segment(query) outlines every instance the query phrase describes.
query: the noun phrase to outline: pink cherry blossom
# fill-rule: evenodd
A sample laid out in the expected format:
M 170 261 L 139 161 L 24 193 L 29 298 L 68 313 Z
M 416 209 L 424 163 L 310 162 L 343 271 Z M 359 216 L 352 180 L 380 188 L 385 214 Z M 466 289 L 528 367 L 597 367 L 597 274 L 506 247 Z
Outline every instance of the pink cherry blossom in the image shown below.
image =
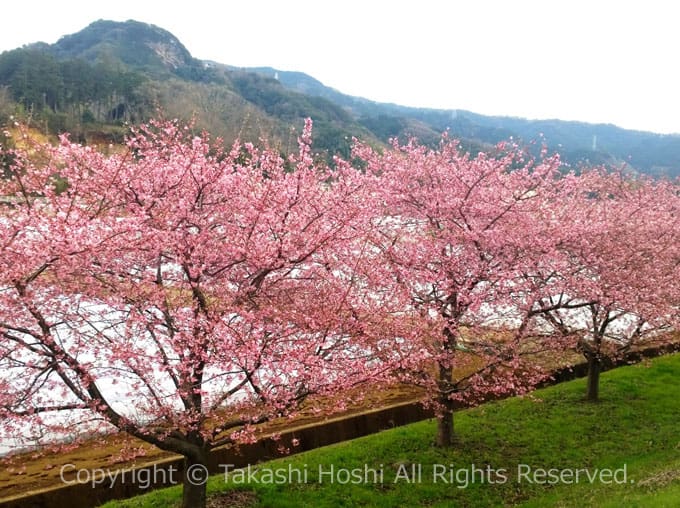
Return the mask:
M 328 413 L 341 409 L 369 381 L 377 383 L 388 379 L 394 364 L 403 359 L 389 319 L 392 294 L 369 282 L 370 266 L 376 264 L 369 240 L 374 227 L 368 203 L 366 176 L 346 163 L 333 168 L 315 163 L 310 151 L 311 122 L 306 122 L 298 154 L 283 160 L 276 151 L 237 143 L 226 152 L 204 134 L 196 136 L 175 121 L 140 126 L 131 136 L 125 153 L 106 156 L 61 137 L 59 146 L 37 146 L 32 154 L 17 151 L 11 177 L 0 182 L 0 193 L 16 204 L 3 208 L 0 229 L 0 433 L 45 445 L 45 438 L 76 438 L 84 431 L 118 429 L 163 449 L 184 455 L 188 464 L 206 464 L 208 450 L 231 442 L 256 440 L 255 424 L 293 412 L 303 401 Z M 184 506 L 199 506 L 205 502 L 205 489 L 185 484 Z M 62 192 L 57 192 L 56 177 L 67 184 Z

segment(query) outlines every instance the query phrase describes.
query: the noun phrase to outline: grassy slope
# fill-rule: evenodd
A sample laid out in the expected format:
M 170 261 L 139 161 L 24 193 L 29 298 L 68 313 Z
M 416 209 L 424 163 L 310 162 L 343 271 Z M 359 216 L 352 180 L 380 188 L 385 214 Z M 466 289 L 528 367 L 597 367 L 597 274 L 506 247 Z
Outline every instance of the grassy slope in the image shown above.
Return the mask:
M 455 450 L 441 450 L 431 446 L 435 428 L 431 420 L 261 465 L 263 471 L 290 468 L 308 471 L 308 483 L 241 485 L 235 488 L 254 489 L 259 500 L 258 506 L 285 507 L 398 506 L 575 506 L 644 506 L 673 507 L 680 503 L 680 434 L 678 424 L 678 401 L 680 397 L 680 355 L 672 355 L 634 366 L 614 370 L 603 375 L 601 392 L 603 401 L 595 405 L 583 401 L 585 380 L 578 380 L 535 392 L 533 396 L 506 400 L 459 413 L 455 424 L 460 442 Z M 517 464 L 527 464 L 534 472 L 539 468 L 577 469 L 588 468 L 592 474 L 596 468 L 619 469 L 626 466 L 628 483 L 607 485 L 599 481 L 565 485 L 541 485 L 517 480 Z M 364 468 L 364 464 L 384 472 L 383 483 L 342 484 L 318 481 L 318 469 Z M 146 507 L 169 507 L 180 498 L 180 489 L 175 487 L 120 503 L 111 503 L 105 506 Z M 410 483 L 401 477 L 394 481 L 400 465 L 423 464 L 422 482 Z M 490 468 L 507 476 L 505 483 L 497 473 L 482 480 L 480 472 L 464 489 L 466 473 L 473 465 L 480 469 Z M 454 472 L 453 483 L 432 482 L 434 464 Z M 230 488 L 222 475 L 211 478 L 208 491 L 215 492 Z

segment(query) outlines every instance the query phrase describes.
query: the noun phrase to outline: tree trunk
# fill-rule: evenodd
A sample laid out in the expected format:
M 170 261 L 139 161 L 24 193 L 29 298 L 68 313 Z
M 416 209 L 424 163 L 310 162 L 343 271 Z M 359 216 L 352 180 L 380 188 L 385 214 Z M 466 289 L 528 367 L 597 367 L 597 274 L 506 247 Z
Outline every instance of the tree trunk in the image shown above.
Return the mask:
M 200 453 L 190 456 L 184 456 L 183 489 L 182 508 L 205 508 L 206 504 L 207 481 L 208 477 L 207 460 L 207 454 L 202 451 Z
M 450 447 L 453 445 L 454 437 L 453 409 L 447 408 L 444 412 L 437 417 L 437 430 L 436 445 L 440 447 Z
M 436 445 L 442 447 L 451 447 L 455 439 L 453 419 L 453 404 L 450 398 L 451 392 L 454 386 L 453 379 L 453 358 L 456 348 L 456 336 L 450 323 L 443 329 L 444 339 L 442 346 L 443 350 L 447 357 L 438 364 L 438 386 L 437 403 L 438 405 Z
M 439 371 L 437 403 L 438 404 L 436 445 L 442 447 L 448 447 L 452 446 L 454 439 L 453 412 L 453 404 L 449 397 L 452 382 L 453 370 L 450 366 L 439 364 Z
M 587 357 L 588 364 L 587 383 L 587 400 L 595 402 L 599 400 L 599 381 L 601 369 L 601 362 L 599 356 L 596 354 L 589 354 Z

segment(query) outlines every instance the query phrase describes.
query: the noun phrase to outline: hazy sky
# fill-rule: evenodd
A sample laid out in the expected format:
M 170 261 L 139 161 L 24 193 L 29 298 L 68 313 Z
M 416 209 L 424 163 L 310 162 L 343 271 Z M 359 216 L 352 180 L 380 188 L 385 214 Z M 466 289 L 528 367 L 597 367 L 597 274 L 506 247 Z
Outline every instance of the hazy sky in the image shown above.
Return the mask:
M 642 130 L 680 133 L 680 71 L 677 54 L 680 49 L 680 32 L 675 2 L 667 0 L 616 1 L 594 0 L 550 0 L 382 1 L 360 0 L 324 1 L 247 0 L 239 1 L 111 1 L 36 0 L 3 2 L 0 52 L 37 41 L 54 42 L 62 35 L 76 32 L 97 19 L 136 20 L 152 23 L 173 32 L 195 57 L 240 66 L 268 66 L 304 72 L 345 93 L 382 101 L 414 106 L 460 109 L 486 114 L 601 122 Z

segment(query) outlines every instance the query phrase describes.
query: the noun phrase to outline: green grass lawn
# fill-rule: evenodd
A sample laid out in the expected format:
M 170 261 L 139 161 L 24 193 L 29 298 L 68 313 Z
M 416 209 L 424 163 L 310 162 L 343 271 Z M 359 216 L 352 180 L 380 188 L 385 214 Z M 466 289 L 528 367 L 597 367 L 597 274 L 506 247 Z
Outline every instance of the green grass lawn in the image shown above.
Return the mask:
M 455 423 L 459 444 L 448 451 L 432 446 L 435 430 L 434 421 L 426 421 L 259 465 L 259 481 L 248 481 L 248 475 L 236 472 L 212 477 L 208 485 L 209 493 L 239 490 L 253 493 L 231 496 L 253 501 L 235 506 L 298 507 L 392 507 L 415 506 L 450 507 L 516 506 L 537 507 L 556 506 L 563 507 L 680 507 L 680 354 L 606 372 L 601 379 L 601 403 L 584 402 L 585 380 L 577 380 L 537 391 L 531 396 L 490 403 L 457 414 Z M 122 502 L 111 502 L 106 507 L 172 507 L 181 497 L 181 487 L 174 487 Z

